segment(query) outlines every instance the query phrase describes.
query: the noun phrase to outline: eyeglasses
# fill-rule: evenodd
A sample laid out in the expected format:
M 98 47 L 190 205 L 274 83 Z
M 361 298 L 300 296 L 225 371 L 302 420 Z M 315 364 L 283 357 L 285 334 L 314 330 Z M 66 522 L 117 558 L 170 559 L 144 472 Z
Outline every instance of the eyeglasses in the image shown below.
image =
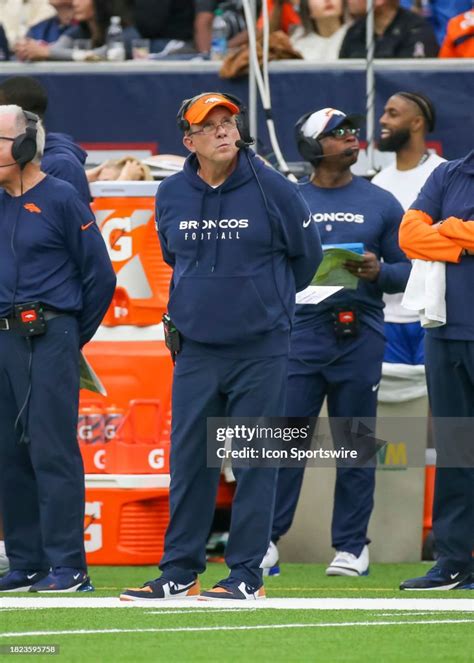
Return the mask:
M 336 139 L 341 139 L 348 135 L 358 137 L 360 134 L 360 129 L 353 127 L 338 127 L 326 133 L 322 137 L 326 137 L 330 136 Z
M 197 135 L 197 134 L 210 135 L 216 132 L 220 127 L 226 131 L 236 128 L 237 123 L 234 117 L 230 117 L 224 119 L 218 123 L 208 122 L 203 125 L 201 129 L 190 132 L 186 135 L 190 136 Z
M 14 142 L 15 140 L 15 138 L 10 137 L 0 136 L 0 140 L 4 140 Z

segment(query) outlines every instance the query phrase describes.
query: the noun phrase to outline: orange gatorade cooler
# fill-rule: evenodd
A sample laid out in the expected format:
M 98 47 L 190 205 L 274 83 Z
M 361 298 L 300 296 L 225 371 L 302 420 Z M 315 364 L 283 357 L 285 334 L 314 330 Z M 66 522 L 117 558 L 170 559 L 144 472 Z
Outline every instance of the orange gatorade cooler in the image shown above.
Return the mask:
M 163 554 L 165 533 L 169 518 L 169 475 L 93 475 L 86 475 L 86 504 L 84 524 L 84 536 L 87 564 L 92 565 L 140 565 L 157 564 Z
M 120 325 L 150 325 L 159 323 L 167 304 L 171 269 L 164 263 L 157 236 L 154 216 L 155 196 L 160 182 L 116 182 L 99 182 L 91 184 L 91 193 L 94 199 L 92 206 L 99 227 L 106 244 L 117 278 L 117 288 L 111 305 L 102 323 L 107 326 Z

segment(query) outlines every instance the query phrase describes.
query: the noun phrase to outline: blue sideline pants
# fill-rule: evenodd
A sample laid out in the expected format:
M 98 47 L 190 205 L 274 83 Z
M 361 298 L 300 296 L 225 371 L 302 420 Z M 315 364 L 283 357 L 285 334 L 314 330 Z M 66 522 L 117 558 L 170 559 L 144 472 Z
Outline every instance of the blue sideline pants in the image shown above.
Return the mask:
M 305 416 L 318 417 L 325 397 L 327 397 L 328 416 L 336 418 L 364 418 L 366 425 L 373 426 L 376 418 L 378 385 L 380 381 L 385 338 L 368 327 L 363 326 L 358 336 L 344 339 L 335 338 L 332 325 L 328 323 L 292 333 L 286 411 L 287 416 Z M 368 524 L 373 508 L 375 481 L 375 467 L 353 468 L 337 467 L 331 534 L 333 548 L 359 555 L 368 540 L 367 535 Z M 296 510 L 305 469 L 295 468 L 279 468 L 272 538 L 275 542 L 289 530 Z
M 26 399 L 29 384 L 28 369 L 30 354 L 28 341 L 12 331 L 0 331 L 0 499 L 3 509 L 6 550 L 12 570 L 46 570 L 50 567 L 69 567 L 86 570 L 84 547 L 84 475 L 82 459 L 77 441 L 77 421 L 79 390 L 79 336 L 77 319 L 64 315 L 49 321 L 46 334 L 29 339 L 32 347 L 31 392 L 28 406 L 24 408 L 20 423 L 15 430 L 15 421 Z M 29 443 L 19 442 L 25 424 L 29 439 Z
M 206 450 L 206 417 L 281 416 L 285 401 L 287 365 L 287 356 L 249 359 L 229 359 L 209 355 L 189 356 L 178 355 L 174 373 L 172 401 L 170 521 L 165 540 L 165 552 L 160 564 L 163 576 L 181 583 L 189 583 L 206 568 L 205 546 L 212 522 L 220 473 L 220 469 L 207 467 Z M 276 486 L 277 469 L 265 468 L 241 469 L 234 469 L 237 485 L 233 503 L 229 539 L 225 557 L 232 580 L 244 581 L 255 588 L 261 585 L 262 572 L 259 567 L 269 544 Z
M 450 425 L 443 422 L 442 418 L 449 417 L 470 418 L 470 426 L 474 429 L 474 341 L 446 340 L 434 338 L 428 333 L 425 340 L 425 351 L 428 389 L 433 418 L 435 446 L 439 449 L 451 445 L 456 445 L 456 435 L 450 432 Z M 437 550 L 439 554 L 438 563 L 451 571 L 463 571 L 473 569 L 472 552 L 474 548 L 474 467 L 439 467 L 436 471 L 433 512 L 433 529 Z

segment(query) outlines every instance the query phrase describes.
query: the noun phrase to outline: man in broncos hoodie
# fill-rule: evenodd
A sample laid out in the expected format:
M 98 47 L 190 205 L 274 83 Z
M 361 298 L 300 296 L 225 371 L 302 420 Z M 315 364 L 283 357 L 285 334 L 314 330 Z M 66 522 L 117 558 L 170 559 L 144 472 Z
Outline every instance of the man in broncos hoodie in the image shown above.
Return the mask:
M 73 138 L 66 134 L 49 132 L 46 136 L 46 142 L 41 167 L 43 172 L 68 182 L 74 186 L 78 193 L 81 201 L 88 206 L 91 199 L 89 187 L 84 168 L 87 154 L 84 150 L 74 143 Z M 35 78 L 28 76 L 16 76 L 7 79 L 0 84 L 0 104 L 6 105 L 10 104 L 17 105 L 27 111 L 37 114 L 43 122 L 48 103 L 48 98 L 46 90 Z
M 296 187 L 246 149 L 239 135 L 239 106 L 234 98 L 218 93 L 205 93 L 184 103 L 177 119 L 185 133 L 183 143 L 191 153 L 182 171 L 162 182 L 157 196 L 156 219 L 164 259 L 173 269 L 169 307 L 170 318 L 181 334 L 182 347 L 176 358 L 172 399 L 170 522 L 166 535 L 164 555 L 159 565 L 163 575 L 138 589 L 127 589 L 121 596 L 122 600 L 184 598 L 201 594 L 197 575 L 206 569 L 205 545 L 212 521 L 220 471 L 206 464 L 206 421 L 208 417 L 279 416 L 284 412 L 289 339 L 296 293 L 308 286 L 323 256 L 317 230 Z M 264 597 L 261 563 L 269 543 L 277 469 L 252 467 L 248 469 L 234 468 L 237 483 L 226 559 L 231 575 L 200 596 L 206 599 L 256 599 Z

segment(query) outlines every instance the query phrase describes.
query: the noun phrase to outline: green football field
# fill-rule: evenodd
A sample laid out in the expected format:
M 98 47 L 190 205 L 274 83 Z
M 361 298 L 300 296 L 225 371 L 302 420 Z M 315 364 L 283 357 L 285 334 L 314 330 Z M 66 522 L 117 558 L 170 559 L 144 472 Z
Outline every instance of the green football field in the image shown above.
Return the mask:
M 145 604 L 119 602 L 117 597 L 124 587 L 139 585 L 159 574 L 154 567 L 91 567 L 91 577 L 97 591 L 86 594 L 37 595 L 24 593 L 4 593 L 0 599 L 0 656 L 2 660 L 12 660 L 5 652 L 12 646 L 23 652 L 26 647 L 60 646 L 57 661 L 142 661 L 277 662 L 282 661 L 334 663 L 418 663 L 442 661 L 446 663 L 474 663 L 474 593 L 470 591 L 426 592 L 399 592 L 397 587 L 400 580 L 424 573 L 429 565 L 372 565 L 370 576 L 363 578 L 326 578 L 323 565 L 287 565 L 282 567 L 282 576 L 266 579 L 267 601 L 225 604 L 192 600 Z M 227 574 L 223 565 L 212 564 L 201 578 L 202 586 L 207 588 Z M 47 654 L 34 654 L 43 659 Z

